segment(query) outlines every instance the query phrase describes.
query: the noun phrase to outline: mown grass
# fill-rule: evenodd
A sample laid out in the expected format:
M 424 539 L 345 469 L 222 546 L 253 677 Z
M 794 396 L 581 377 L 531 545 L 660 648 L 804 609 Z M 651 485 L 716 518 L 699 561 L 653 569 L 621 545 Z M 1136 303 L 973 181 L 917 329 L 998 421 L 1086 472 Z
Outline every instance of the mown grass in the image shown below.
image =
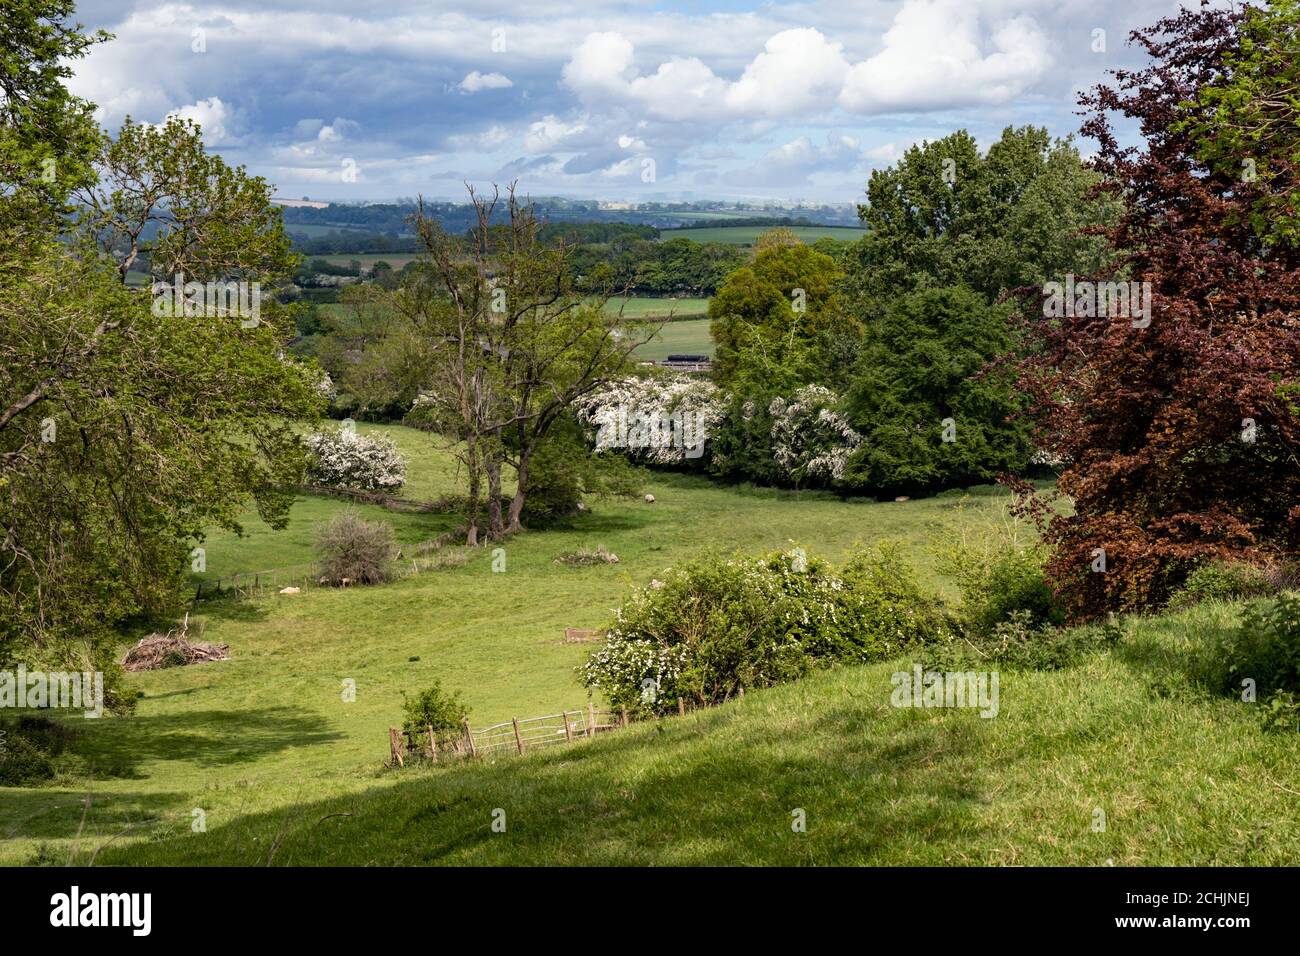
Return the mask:
M 1248 707 L 1203 695 L 1183 679 L 1185 659 L 1238 613 L 1228 606 L 1140 623 L 1120 650 L 1059 674 L 1004 675 L 1001 716 L 983 721 L 969 713 L 897 712 L 887 707 L 889 664 L 838 670 L 701 715 L 636 728 L 560 752 L 488 765 L 383 773 L 388 727 L 400 722 L 401 693 L 421 690 L 435 678 L 464 696 L 476 724 L 581 707 L 588 698 L 573 672 L 588 648 L 562 643 L 563 627 L 603 627 L 628 591 L 701 551 L 801 546 L 835 561 L 859 542 L 898 538 L 928 587 L 954 598 L 934 550 L 954 529 L 1004 517 L 1008 498 L 989 489 L 901 503 L 841 499 L 829 494 L 717 486 L 699 477 L 658 473 L 647 488 L 658 501 L 598 501 L 569 527 L 531 532 L 504 543 L 505 573 L 495 573 L 490 549 L 478 550 L 464 566 L 413 576 L 386 586 L 198 604 L 194 618 L 205 638 L 230 644 L 232 660 L 128 676 L 143 696 L 133 717 L 71 722 L 81 731 L 63 775 L 46 788 L 0 788 L 0 863 L 86 861 L 100 847 L 98 862 L 257 862 L 281 836 L 273 862 L 1105 862 L 1274 862 L 1298 859 L 1296 830 L 1297 738 L 1259 734 Z M 213 533 L 205 543 L 210 576 L 310 562 L 312 525 L 349 504 L 310 496 L 299 501 L 284 533 L 249 522 L 246 537 Z M 453 462 L 422 432 L 362 425 L 391 434 L 411 459 L 410 497 L 432 499 L 455 490 Z M 394 513 L 368 506 L 363 513 L 392 521 L 402 541 L 427 540 L 453 525 L 451 515 Z M 572 568 L 554 562 L 561 553 L 604 545 L 621 563 Z M 808 810 L 809 831 L 792 843 L 788 813 L 797 806 Z M 1108 811 L 1108 834 L 1091 833 L 1091 800 Z M 489 813 L 507 809 L 508 834 L 491 834 Z M 195 809 L 206 814 L 207 833 L 190 832 Z M 343 701 L 344 681 L 355 681 L 356 701 Z
M 672 354 L 708 355 L 713 357 L 715 350 L 715 345 L 710 333 L 710 320 L 705 318 L 670 322 L 665 324 L 654 338 L 639 347 L 636 351 L 636 357 L 645 360 L 662 361 Z

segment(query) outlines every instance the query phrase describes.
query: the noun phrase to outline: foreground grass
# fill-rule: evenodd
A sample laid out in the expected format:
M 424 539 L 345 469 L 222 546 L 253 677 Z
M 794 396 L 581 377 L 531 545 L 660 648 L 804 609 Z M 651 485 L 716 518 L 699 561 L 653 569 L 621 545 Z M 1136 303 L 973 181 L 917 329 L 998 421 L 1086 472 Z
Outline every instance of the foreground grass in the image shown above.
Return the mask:
M 1189 688 L 1155 694 L 1150 677 L 1188 650 L 1188 632 L 1221 626 L 1232 618 L 1231 608 L 1135 623 L 1126 645 L 1060 673 L 1003 673 L 1000 715 L 984 720 L 972 711 L 890 708 L 890 675 L 906 662 L 838 669 L 708 711 L 641 725 L 589 742 L 499 761 L 400 771 L 365 791 L 223 821 L 210 820 L 208 833 L 191 833 L 188 817 L 168 822 L 151 842 L 107 850 L 99 862 L 115 864 L 531 864 L 1286 865 L 1300 861 L 1300 746 L 1295 735 L 1263 734 L 1247 705 L 1201 695 Z M 806 833 L 791 828 L 797 810 L 806 814 Z M 506 832 L 491 829 L 497 811 L 505 811 Z

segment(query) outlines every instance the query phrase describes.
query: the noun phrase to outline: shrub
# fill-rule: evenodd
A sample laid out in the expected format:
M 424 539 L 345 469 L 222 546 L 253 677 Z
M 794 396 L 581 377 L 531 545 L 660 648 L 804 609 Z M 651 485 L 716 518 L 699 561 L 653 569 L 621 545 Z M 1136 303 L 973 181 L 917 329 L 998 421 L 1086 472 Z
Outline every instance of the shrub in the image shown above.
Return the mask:
M 414 732 L 426 731 L 431 726 L 435 732 L 460 730 L 469 711 L 457 693 L 444 691 L 436 678 L 428 688 L 410 697 L 403 692 L 404 730 Z
M 0 784 L 7 786 L 27 786 L 52 778 L 54 774 L 53 763 L 48 755 L 23 736 L 8 734 L 3 741 L 3 750 L 0 750 Z
M 991 666 L 1028 670 L 1055 670 L 1074 665 L 1087 653 L 1113 646 L 1122 638 L 1122 631 L 1116 626 L 1061 629 L 1036 621 L 1030 610 L 1011 610 L 1005 620 L 1000 620 L 985 634 L 972 634 L 961 640 L 926 648 L 925 662 L 928 667 L 959 671 L 987 669 Z
M 809 385 L 797 390 L 790 402 L 782 397 L 774 398 L 769 406 L 772 422 L 772 448 L 776 462 L 796 486 L 806 480 L 831 485 L 842 480 L 848 459 L 862 443 L 862 438 L 836 410 L 840 398 L 831 390 L 819 385 Z
M 602 545 L 594 549 L 586 548 L 581 548 L 559 555 L 554 561 L 568 566 L 579 567 L 597 564 L 609 564 L 618 563 L 619 559 L 617 555 L 609 551 Z
M 59 721 L 35 715 L 24 715 L 14 723 L 0 727 L 0 785 L 13 786 L 30 786 L 52 778 L 55 774 L 54 758 L 64 751 L 76 732 Z
M 859 555 L 840 575 L 826 562 L 798 549 L 756 557 L 738 556 L 728 560 L 702 559 L 668 573 L 662 586 L 638 590 L 618 610 L 605 642 L 580 669 L 586 687 L 601 689 L 612 703 L 638 713 L 668 713 L 680 697 L 701 704 L 719 703 L 746 688 L 769 686 L 798 678 L 814 667 L 845 661 L 884 658 L 915 642 L 939 638 L 943 633 L 932 603 L 923 597 L 908 568 L 892 552 Z
M 1243 561 L 1212 560 L 1198 566 L 1192 571 L 1182 589 L 1169 601 L 1172 608 L 1185 608 L 1207 600 L 1233 600 L 1269 596 L 1282 588 L 1277 586 L 1285 581 L 1285 572 L 1280 567 L 1274 570 L 1271 577 L 1269 570 Z
M 1064 620 L 1064 613 L 1057 603 L 1044 571 L 1044 554 L 1036 549 L 1005 554 L 988 568 L 979 588 L 964 596 L 970 628 L 977 634 L 989 634 L 1001 623 L 1008 621 L 1019 612 L 1033 626 L 1060 625 Z
M 1064 615 L 1045 573 L 1046 552 L 1030 536 L 1028 528 L 1021 522 L 1012 519 L 974 524 L 966 515 L 963 501 L 950 528 L 950 542 L 939 550 L 940 569 L 955 579 L 962 596 L 959 614 L 963 630 L 971 637 L 982 638 L 990 636 L 997 625 L 1010 620 L 1016 611 L 1026 612 L 1029 626 L 1036 628 L 1064 623 Z
M 397 550 L 392 525 L 386 522 L 367 522 L 352 511 L 345 511 L 320 527 L 318 531 L 316 546 L 320 575 L 324 583 L 340 585 L 346 582 L 356 584 L 373 584 L 386 582 L 394 577 Z
M 384 436 L 363 436 L 348 428 L 341 428 L 336 431 L 314 433 L 307 438 L 307 444 L 312 454 L 308 467 L 307 479 L 310 484 L 321 487 L 381 491 L 396 491 L 405 484 L 406 464 L 392 440 Z
M 1216 689 L 1239 696 L 1246 680 L 1253 681 L 1258 700 L 1266 701 L 1277 693 L 1300 693 L 1300 596 L 1284 594 L 1274 600 L 1257 602 L 1248 606 L 1238 627 L 1228 633 L 1211 655 L 1207 676 Z

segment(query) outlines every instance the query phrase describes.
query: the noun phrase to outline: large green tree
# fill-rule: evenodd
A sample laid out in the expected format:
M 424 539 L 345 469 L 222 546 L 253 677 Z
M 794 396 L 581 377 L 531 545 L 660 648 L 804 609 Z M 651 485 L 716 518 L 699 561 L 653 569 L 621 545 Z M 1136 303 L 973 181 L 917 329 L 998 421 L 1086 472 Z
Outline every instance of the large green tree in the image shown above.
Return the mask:
M 294 265 L 267 184 L 205 152 L 196 128 L 174 121 L 160 129 L 129 125 L 112 141 L 86 126 L 87 106 L 60 92 L 65 62 L 94 41 L 68 22 L 69 4 L 24 3 L 0 31 L 7 98 L 14 89 L 31 102 L 7 104 L 0 142 L 5 180 L 0 212 L 0 666 L 16 660 L 77 664 L 112 671 L 111 653 L 124 623 L 176 609 L 191 549 L 212 524 L 235 528 L 250 499 L 269 522 L 282 525 L 306 456 L 293 424 L 320 411 L 319 376 L 282 356 L 293 323 L 275 302 L 274 290 Z M 160 281 L 182 271 L 196 282 L 244 283 L 243 311 L 234 312 L 221 290 L 197 285 L 184 310 L 156 307 L 165 299 L 124 283 L 127 272 L 149 264 Z M 65 180 L 27 176 L 32 150 L 55 134 Z M 79 197 L 74 218 L 53 214 L 68 194 Z
M 1091 274 L 1105 261 L 1105 240 L 1087 231 L 1114 219 L 1118 206 L 1116 199 L 1094 193 L 1100 178 L 1085 166 L 1070 141 L 1052 140 L 1044 128 L 1006 128 L 999 139 L 981 154 L 973 137 L 963 130 L 909 148 L 897 165 L 873 172 L 859 214 L 869 232 L 856 246 L 856 265 L 851 269 L 847 302 L 866 320 L 884 313 L 895 296 L 918 289 L 964 285 L 992 302 L 1005 291 L 1061 278 L 1065 273 Z

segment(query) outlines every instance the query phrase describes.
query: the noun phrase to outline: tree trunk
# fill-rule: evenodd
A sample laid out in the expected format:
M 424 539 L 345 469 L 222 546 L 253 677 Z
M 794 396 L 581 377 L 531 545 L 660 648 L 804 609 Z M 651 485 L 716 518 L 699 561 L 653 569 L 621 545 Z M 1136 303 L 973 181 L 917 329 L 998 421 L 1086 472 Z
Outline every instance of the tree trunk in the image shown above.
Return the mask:
M 486 457 L 485 467 L 488 481 L 488 500 L 489 536 L 495 539 L 502 537 L 505 531 L 502 512 L 502 493 L 501 478 L 502 462 L 500 454 L 500 440 L 493 442 L 491 450 Z
M 512 534 L 523 530 L 521 517 L 525 504 L 530 453 L 525 451 L 520 454 L 517 470 L 517 489 L 509 507 L 507 533 Z

